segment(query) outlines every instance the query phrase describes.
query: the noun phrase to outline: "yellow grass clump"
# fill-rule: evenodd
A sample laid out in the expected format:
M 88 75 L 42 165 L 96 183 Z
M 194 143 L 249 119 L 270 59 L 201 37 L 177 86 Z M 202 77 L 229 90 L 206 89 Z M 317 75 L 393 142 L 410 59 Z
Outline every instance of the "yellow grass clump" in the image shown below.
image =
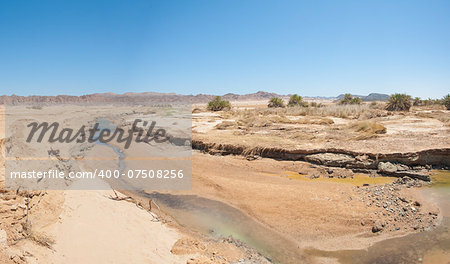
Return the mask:
M 350 125 L 350 128 L 357 132 L 361 133 L 356 139 L 360 140 L 367 139 L 375 137 L 380 134 L 385 134 L 387 130 L 383 125 L 372 121 L 363 121 L 361 122 L 357 122 Z

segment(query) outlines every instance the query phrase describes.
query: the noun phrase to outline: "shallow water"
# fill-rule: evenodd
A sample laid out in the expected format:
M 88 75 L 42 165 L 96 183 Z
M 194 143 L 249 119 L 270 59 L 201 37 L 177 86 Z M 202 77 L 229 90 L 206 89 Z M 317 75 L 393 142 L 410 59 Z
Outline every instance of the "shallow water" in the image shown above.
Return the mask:
M 393 177 L 371 177 L 365 174 L 354 174 L 353 177 L 340 178 L 334 177 L 333 178 L 327 177 L 322 177 L 311 179 L 308 175 L 300 174 L 297 172 L 290 171 L 286 171 L 281 175 L 278 176 L 285 177 L 290 179 L 311 182 L 325 182 L 342 183 L 351 184 L 357 186 L 361 186 L 364 184 L 376 184 L 380 185 L 393 182 L 399 178 Z
M 256 249 L 274 263 L 313 263 L 314 257 L 322 257 L 335 258 L 341 263 L 433 263 L 449 263 L 450 257 L 450 171 L 436 171 L 432 177 L 433 185 L 422 190 L 424 195 L 438 204 L 444 216 L 441 225 L 432 230 L 379 242 L 365 250 L 354 250 L 324 251 L 313 249 L 300 249 L 296 242 L 291 240 L 258 222 L 238 209 L 224 203 L 192 195 L 180 195 L 164 194 L 156 192 L 150 193 L 143 192 L 137 193 L 142 197 L 153 199 L 159 204 L 162 210 L 174 218 L 182 226 L 215 237 L 226 237 L 230 236 L 243 242 Z M 369 177 L 365 175 L 356 174 L 353 178 L 340 179 L 334 178 L 326 178 L 312 179 L 294 172 L 285 172 L 280 176 L 295 180 L 310 181 L 325 181 L 348 184 L 361 185 L 365 183 L 372 184 L 382 184 L 392 182 L 397 178 L 385 177 Z M 108 144 L 104 144 L 113 149 L 119 157 L 119 169 L 125 168 L 124 155 L 120 150 Z M 111 123 L 106 122 L 102 123 L 102 127 L 110 127 Z
M 450 171 L 436 171 L 432 177 L 434 183 L 429 187 L 422 188 L 424 195 L 437 203 L 444 216 L 440 225 L 435 229 L 379 242 L 365 250 L 354 250 L 324 251 L 313 249 L 301 250 L 294 241 L 289 240 L 278 233 L 264 226 L 239 210 L 224 203 L 191 195 L 176 195 L 156 193 L 144 193 L 140 195 L 156 200 L 166 212 L 170 215 L 181 225 L 200 232 L 214 236 L 232 236 L 255 248 L 275 263 L 308 263 L 313 262 L 313 256 L 335 258 L 341 263 L 421 263 L 448 263 L 450 259 Z M 370 177 L 357 176 L 349 182 L 343 182 L 358 185 L 362 182 L 378 180 Z M 394 179 L 380 179 L 389 182 Z M 336 179 L 340 182 L 344 179 Z M 287 173 L 287 177 L 292 176 Z
M 428 263 L 445 264 L 450 263 L 450 171 L 434 171 L 431 177 L 433 184 L 429 187 L 422 188 L 423 195 L 437 204 L 443 216 L 441 223 L 438 227 L 431 230 L 391 239 L 379 242 L 370 247 L 366 250 L 354 250 L 324 251 L 312 249 L 306 250 L 306 253 L 316 256 L 335 258 L 341 263 L 377 263 L 381 264 L 396 263 Z
M 181 225 L 193 230 L 216 237 L 226 237 L 230 236 L 243 242 L 256 249 L 268 259 L 276 263 L 311 263 L 311 259 L 305 255 L 295 242 L 288 239 L 276 232 L 266 227 L 249 216 L 237 209 L 224 203 L 192 195 L 177 195 L 154 193 L 140 193 L 141 196 L 155 200 L 162 209 L 176 220 Z

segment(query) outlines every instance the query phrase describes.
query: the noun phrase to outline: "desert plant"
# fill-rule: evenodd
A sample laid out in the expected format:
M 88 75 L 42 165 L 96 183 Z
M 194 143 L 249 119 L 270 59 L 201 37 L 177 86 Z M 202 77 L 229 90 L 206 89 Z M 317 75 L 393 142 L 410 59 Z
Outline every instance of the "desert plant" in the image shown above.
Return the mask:
M 270 108 L 274 108 L 283 107 L 285 106 L 284 102 L 281 98 L 275 97 L 274 97 L 270 99 L 268 106 Z
M 220 96 L 216 96 L 213 100 L 208 103 L 207 109 L 211 111 L 216 111 L 227 110 L 231 109 L 231 105 L 229 101 L 223 100 L 222 99 Z
M 386 132 L 386 127 L 385 127 L 381 124 L 375 122 L 365 121 L 361 121 L 363 122 L 358 122 L 350 125 L 350 128 L 361 134 L 354 138 L 358 140 L 362 140 L 369 139 L 375 137 L 380 134 L 385 134 Z
M 443 99 L 443 103 L 447 110 L 450 110 L 450 94 L 446 95 Z
M 344 95 L 344 98 L 339 101 L 339 104 L 343 105 L 352 104 L 361 104 L 362 101 L 361 98 L 357 97 L 353 97 L 352 95 L 347 93 L 347 94 Z
M 406 94 L 400 94 L 396 93 L 396 94 L 391 95 L 388 101 L 387 105 L 386 110 L 391 111 L 409 111 L 410 108 L 412 104 L 411 101 L 411 96 L 410 96 Z
M 351 101 L 351 104 L 361 104 L 362 103 L 362 99 L 359 97 L 353 97 Z
M 363 122 L 358 122 L 351 125 L 349 126 L 354 129 L 356 130 L 354 131 L 361 132 L 377 134 L 385 134 L 386 132 L 386 127 L 378 123 L 374 122 L 366 121 L 361 121 Z
M 419 106 L 421 103 L 421 99 L 419 97 L 415 97 L 413 101 L 413 105 L 415 106 Z
M 307 106 L 307 103 L 302 100 L 304 99 L 300 96 L 296 94 L 295 94 L 291 96 L 288 103 L 288 106 Z

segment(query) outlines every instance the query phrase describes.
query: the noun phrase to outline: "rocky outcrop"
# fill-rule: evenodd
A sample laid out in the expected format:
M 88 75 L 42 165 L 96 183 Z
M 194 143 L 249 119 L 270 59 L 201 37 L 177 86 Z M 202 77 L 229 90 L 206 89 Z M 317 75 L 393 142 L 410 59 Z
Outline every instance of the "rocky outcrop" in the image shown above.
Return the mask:
M 278 148 L 262 148 L 258 147 L 249 149 L 244 146 L 226 144 L 208 143 L 193 139 L 192 143 L 193 149 L 200 150 L 211 154 L 228 155 L 257 155 L 261 157 L 271 158 L 283 160 L 301 160 L 325 166 L 346 168 L 361 172 L 377 172 L 380 174 L 399 177 L 407 176 L 413 178 L 429 181 L 430 179 L 427 172 L 432 166 L 444 168 L 450 167 L 450 148 L 426 150 L 412 153 L 389 153 L 385 154 L 377 153 L 362 153 L 338 149 L 327 149 L 305 150 L 299 149 L 293 150 Z

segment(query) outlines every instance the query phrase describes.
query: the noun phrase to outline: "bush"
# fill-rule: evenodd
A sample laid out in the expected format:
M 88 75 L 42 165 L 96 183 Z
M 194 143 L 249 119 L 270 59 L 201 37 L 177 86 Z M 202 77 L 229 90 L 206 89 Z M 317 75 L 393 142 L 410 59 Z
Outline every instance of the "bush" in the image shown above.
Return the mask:
M 358 122 L 351 125 L 350 124 L 350 128 L 355 130 L 355 131 L 361 133 L 354 139 L 359 140 L 364 140 L 373 138 L 380 134 L 384 134 L 387 132 L 386 127 L 378 123 L 374 122 L 366 121 L 361 121 L 363 122 Z
M 374 134 L 385 134 L 386 132 L 386 127 L 380 124 L 375 122 L 364 121 L 362 122 L 358 122 L 354 124 L 353 123 L 350 127 L 354 129 L 358 132 L 362 132 Z
M 415 97 L 413 103 L 414 106 L 418 106 L 421 105 L 422 101 L 419 97 Z
M 231 105 L 229 101 L 221 100 L 223 99 L 219 96 L 216 96 L 213 100 L 208 103 L 207 109 L 211 111 L 216 111 L 227 110 L 231 109 Z
M 450 94 L 446 95 L 443 99 L 443 103 L 448 111 L 449 109 L 450 111 Z
M 285 107 L 284 102 L 281 98 L 275 97 L 274 97 L 270 99 L 268 106 L 270 108 L 272 108 Z
M 307 106 L 307 103 L 303 101 L 302 97 L 296 94 L 295 94 L 291 96 L 288 103 L 288 106 Z
M 388 101 L 386 109 L 389 111 L 409 111 L 410 108 L 412 104 L 411 101 L 411 96 L 410 96 L 406 94 L 397 94 L 399 93 L 391 95 Z
M 343 105 L 352 104 L 361 104 L 362 101 L 361 98 L 357 97 L 353 97 L 352 95 L 347 93 L 347 94 L 344 95 L 344 98 L 339 101 L 339 104 Z

